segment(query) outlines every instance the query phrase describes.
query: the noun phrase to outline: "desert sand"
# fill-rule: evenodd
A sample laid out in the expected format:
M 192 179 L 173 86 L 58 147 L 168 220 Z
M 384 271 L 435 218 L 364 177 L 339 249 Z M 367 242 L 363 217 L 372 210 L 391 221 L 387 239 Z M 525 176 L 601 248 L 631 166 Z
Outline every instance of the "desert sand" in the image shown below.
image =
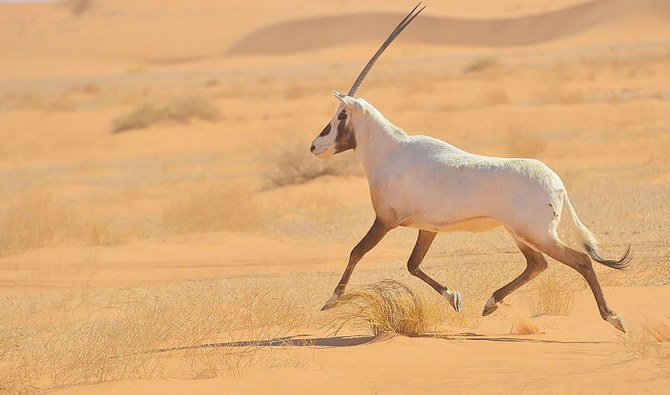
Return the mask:
M 338 107 L 331 90 L 345 91 L 384 37 L 414 4 L 401 1 L 176 1 L 82 0 L 39 4 L 0 3 L 0 309 L 0 392 L 114 393 L 618 393 L 667 391 L 670 378 L 670 6 L 665 0 L 481 0 L 432 2 L 381 59 L 358 93 L 410 134 L 427 134 L 479 155 L 540 158 L 562 177 L 581 220 L 599 237 L 606 256 L 616 257 L 631 244 L 634 258 L 626 271 L 595 267 L 610 305 L 626 319 L 626 335 L 603 321 L 583 278 L 553 259 L 547 272 L 508 297 L 496 313 L 481 318 L 482 307 L 493 291 L 521 273 L 525 260 L 505 231 L 439 234 L 421 267 L 464 296 L 463 312 L 453 312 L 447 302 L 405 269 L 417 232 L 408 228 L 393 231 L 359 263 L 348 288 L 354 291 L 388 278 L 409 286 L 434 313 L 431 328 L 414 336 L 375 333 L 369 326 L 349 324 L 335 332 L 342 313 L 319 311 L 338 281 L 350 251 L 374 220 L 366 181 L 351 152 L 323 163 L 309 154 L 309 145 Z

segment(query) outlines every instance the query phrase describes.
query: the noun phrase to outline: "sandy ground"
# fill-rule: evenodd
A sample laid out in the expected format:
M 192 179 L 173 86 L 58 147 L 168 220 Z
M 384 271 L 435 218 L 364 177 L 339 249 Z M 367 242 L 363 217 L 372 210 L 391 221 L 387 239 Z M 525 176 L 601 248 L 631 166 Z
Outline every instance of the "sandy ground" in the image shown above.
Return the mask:
M 357 169 L 274 188 L 267 177 L 284 168 L 277 155 L 315 166 L 306 149 L 337 107 L 330 91 L 346 91 L 364 63 L 409 5 L 401 1 L 276 2 L 264 1 L 92 1 L 43 4 L 0 4 L 0 205 L 5 235 L 0 238 L 0 296 L 17 305 L 34 299 L 93 298 L 132 290 L 216 280 L 235 290 L 257 283 L 305 295 L 305 311 L 317 312 L 334 287 L 350 250 L 374 219 L 365 180 Z M 635 259 L 627 272 L 598 269 L 610 304 L 625 317 L 632 332 L 670 320 L 670 212 L 667 201 L 670 191 L 670 6 L 663 0 L 541 0 L 435 1 L 378 63 L 359 93 L 410 134 L 430 134 L 471 152 L 489 155 L 539 158 L 558 172 L 564 180 L 580 218 L 599 236 L 608 255 L 619 254 L 631 244 Z M 301 339 L 289 350 L 293 362 L 249 367 L 230 375 L 197 380 L 166 378 L 116 381 L 57 389 L 68 393 L 210 393 L 295 393 L 572 392 L 662 392 L 670 383 L 668 343 L 652 344 L 654 352 L 631 352 L 628 339 L 601 320 L 584 282 L 551 260 L 556 273 L 575 283 L 575 304 L 566 316 L 530 316 L 527 293 L 519 291 L 494 315 L 458 326 L 449 321 L 439 336 L 375 338 L 355 330 L 334 335 L 310 326 L 288 335 Z M 491 292 L 521 272 L 524 260 L 505 232 L 439 235 L 423 266 L 455 290 L 465 289 L 466 307 L 477 316 Z M 353 288 L 391 276 L 420 290 L 428 287 L 404 271 L 416 231 L 399 228 L 361 261 L 352 279 Z M 218 109 L 217 119 L 156 123 L 141 129 L 112 134 L 114 120 L 145 103 L 159 103 L 182 96 L 204 97 Z M 488 284 L 472 288 L 469 282 L 483 275 Z M 529 323 L 535 333 L 521 335 L 519 327 Z M 46 378 L 36 382 L 40 391 L 52 386 Z M 86 315 L 101 311 L 88 305 Z

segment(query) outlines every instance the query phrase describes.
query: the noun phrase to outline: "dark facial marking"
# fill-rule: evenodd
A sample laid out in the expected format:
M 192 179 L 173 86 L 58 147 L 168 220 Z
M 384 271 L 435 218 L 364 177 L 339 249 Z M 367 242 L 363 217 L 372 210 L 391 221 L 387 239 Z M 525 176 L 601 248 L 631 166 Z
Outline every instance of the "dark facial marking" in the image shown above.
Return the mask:
M 322 137 L 328 135 L 330 133 L 331 127 L 330 123 L 328 124 L 327 124 L 319 135 L 319 137 Z
M 335 153 L 339 153 L 347 150 L 356 148 L 356 144 L 355 135 L 351 125 L 346 126 L 346 119 L 347 115 L 344 109 L 338 116 L 337 135 L 335 141 Z

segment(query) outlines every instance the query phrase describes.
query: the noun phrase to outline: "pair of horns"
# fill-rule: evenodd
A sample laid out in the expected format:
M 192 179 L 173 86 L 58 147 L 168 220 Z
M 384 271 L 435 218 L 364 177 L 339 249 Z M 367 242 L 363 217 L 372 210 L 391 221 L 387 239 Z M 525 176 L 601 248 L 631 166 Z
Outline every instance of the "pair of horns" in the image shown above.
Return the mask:
M 377 60 L 385 50 L 394 40 L 414 19 L 425 7 L 419 8 L 421 1 L 411 11 L 396 27 L 391 33 L 372 57 L 356 79 L 347 96 L 353 96 Z

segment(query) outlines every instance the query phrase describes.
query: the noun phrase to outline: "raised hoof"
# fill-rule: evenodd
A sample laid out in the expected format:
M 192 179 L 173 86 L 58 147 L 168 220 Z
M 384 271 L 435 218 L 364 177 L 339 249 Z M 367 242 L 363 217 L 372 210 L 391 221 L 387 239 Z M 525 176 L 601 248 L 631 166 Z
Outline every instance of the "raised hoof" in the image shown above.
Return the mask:
M 442 293 L 442 294 L 449 302 L 457 313 L 461 311 L 462 303 L 462 298 L 460 294 L 460 293 L 446 289 Z
M 500 304 L 500 302 L 496 301 L 492 296 L 487 302 L 483 310 L 482 315 L 482 316 L 486 316 L 492 313 L 497 310 Z
M 613 312 L 604 319 L 615 327 L 622 332 L 626 333 L 625 324 L 623 318 L 619 317 L 616 313 Z

